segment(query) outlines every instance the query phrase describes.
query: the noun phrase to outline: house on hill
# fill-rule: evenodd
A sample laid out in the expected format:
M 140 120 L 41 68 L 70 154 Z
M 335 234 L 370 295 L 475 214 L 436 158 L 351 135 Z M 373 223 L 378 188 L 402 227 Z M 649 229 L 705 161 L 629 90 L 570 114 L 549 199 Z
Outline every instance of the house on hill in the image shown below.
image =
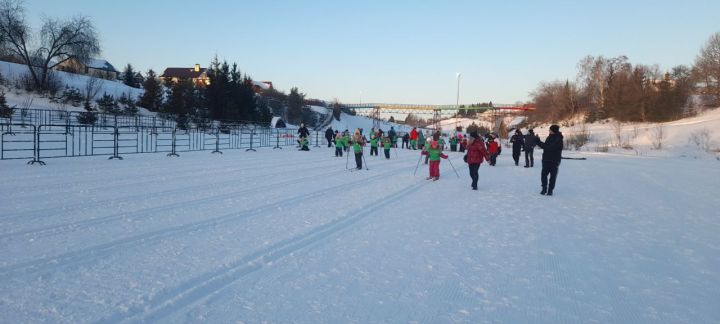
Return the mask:
M 199 86 L 207 86 L 210 82 L 207 73 L 207 68 L 201 68 L 199 64 L 195 64 L 193 68 L 184 68 L 172 67 L 166 68 L 162 75 L 159 77 L 163 80 L 171 79 L 173 83 L 181 79 L 186 79 L 191 81 L 194 85 Z
M 253 81 L 253 89 L 255 93 L 260 93 L 266 90 L 271 90 L 273 89 L 273 85 L 271 81 Z
M 115 69 L 115 67 L 106 60 L 102 59 L 89 59 L 85 62 L 81 62 L 74 58 L 69 58 L 59 63 L 54 69 L 71 73 L 80 74 L 111 80 L 116 80 L 121 73 Z

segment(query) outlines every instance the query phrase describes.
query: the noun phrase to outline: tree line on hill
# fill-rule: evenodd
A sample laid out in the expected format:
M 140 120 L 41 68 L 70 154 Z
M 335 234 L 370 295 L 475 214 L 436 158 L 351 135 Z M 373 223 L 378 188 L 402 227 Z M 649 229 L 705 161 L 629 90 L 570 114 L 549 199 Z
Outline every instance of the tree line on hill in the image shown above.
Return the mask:
M 678 65 L 663 74 L 657 65 L 632 64 L 626 56 L 609 57 L 599 56 L 587 56 L 578 63 L 578 73 L 576 82 L 567 81 L 542 82 L 532 94 L 532 99 L 538 109 L 529 115 L 532 122 L 556 122 L 583 113 L 586 123 L 611 118 L 623 122 L 662 122 L 678 119 L 694 112 L 696 106 L 713 107 L 720 106 L 720 32 L 711 36 L 698 55 L 693 66 Z M 695 93 L 701 102 L 692 102 L 691 97 Z
M 144 76 L 129 63 L 118 80 L 131 87 L 145 89 L 144 94 L 138 98 L 118 97 L 98 93 L 100 88 L 98 82 L 88 81 L 87 89 L 63 88 L 60 81 L 54 77 L 53 71 L 61 62 L 71 59 L 84 63 L 100 52 L 100 42 L 92 22 L 87 16 L 76 16 L 70 19 L 44 18 L 41 28 L 34 33 L 27 21 L 23 2 L 19 0 L 0 0 L 0 58 L 26 65 L 29 73 L 23 80 L 25 89 L 29 91 L 49 92 L 54 99 L 64 104 L 71 103 L 75 106 L 82 104 L 86 111 L 81 117 L 81 122 L 94 123 L 96 112 L 127 115 L 138 113 L 137 105 L 177 121 L 179 125 L 186 125 L 191 122 L 200 125 L 209 123 L 213 120 L 242 121 L 268 123 L 274 114 L 285 114 L 289 122 L 298 124 L 310 118 L 306 109 L 302 109 L 305 105 L 305 94 L 294 88 L 287 94 L 271 89 L 263 91 L 262 95 L 256 94 L 252 79 L 246 74 L 242 74 L 236 64 L 221 63 L 216 57 L 211 63 L 207 73 L 209 80 L 207 85 L 195 84 L 188 79 L 173 80 L 169 79 L 161 80 L 151 68 Z M 0 101 L 5 99 L 0 92 Z

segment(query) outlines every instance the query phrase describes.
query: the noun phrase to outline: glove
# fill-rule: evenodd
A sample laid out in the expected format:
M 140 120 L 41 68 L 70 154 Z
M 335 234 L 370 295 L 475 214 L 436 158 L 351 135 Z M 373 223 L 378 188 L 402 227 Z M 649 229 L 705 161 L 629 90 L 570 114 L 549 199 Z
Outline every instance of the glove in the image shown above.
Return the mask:
M 441 158 L 446 159 L 448 158 L 448 156 L 444 154 L 443 155 L 442 153 Z

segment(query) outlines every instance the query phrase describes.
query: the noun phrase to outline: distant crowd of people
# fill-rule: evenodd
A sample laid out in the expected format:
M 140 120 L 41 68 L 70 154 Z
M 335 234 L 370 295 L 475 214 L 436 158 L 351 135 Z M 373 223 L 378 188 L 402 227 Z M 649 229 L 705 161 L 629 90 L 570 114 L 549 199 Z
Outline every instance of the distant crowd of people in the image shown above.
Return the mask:
M 422 132 L 415 128 L 401 135 L 392 127 L 386 133 L 381 129 L 371 129 L 368 138 L 361 128 L 355 129 L 352 135 L 348 129 L 341 131 L 328 127 L 325 132 L 328 148 L 335 147 L 335 156 L 340 157 L 353 151 L 356 165 L 355 169 L 359 170 L 363 169 L 363 147 L 370 146 L 370 156 L 379 156 L 379 148 L 382 147 L 385 159 L 391 159 L 390 150 L 398 147 L 398 141 L 401 141 L 400 149 L 420 150 L 425 159 L 429 173 L 428 180 L 440 180 L 440 161 L 449 157 L 442 151 L 446 149 L 446 141 L 440 132 Z M 520 129 L 516 129 L 509 140 L 512 146 L 512 157 L 516 166 L 520 166 L 520 159 L 523 152 L 525 160 L 524 168 L 534 168 L 534 149 L 536 145 L 543 148 L 541 176 L 541 195 L 553 195 L 560 164 L 563 145 L 563 137 L 558 125 L 551 125 L 549 129 L 549 134 L 544 142 L 530 128 L 525 135 Z M 468 134 L 458 132 L 450 136 L 448 142 L 450 152 L 466 153 L 463 158 L 468 165 L 472 189 L 477 191 L 479 178 L 479 167 L 485 160 L 491 166 L 495 166 L 502 149 L 498 134 L 492 133 L 480 135 L 476 130 Z M 301 123 L 298 143 L 301 150 L 308 151 L 309 130 Z

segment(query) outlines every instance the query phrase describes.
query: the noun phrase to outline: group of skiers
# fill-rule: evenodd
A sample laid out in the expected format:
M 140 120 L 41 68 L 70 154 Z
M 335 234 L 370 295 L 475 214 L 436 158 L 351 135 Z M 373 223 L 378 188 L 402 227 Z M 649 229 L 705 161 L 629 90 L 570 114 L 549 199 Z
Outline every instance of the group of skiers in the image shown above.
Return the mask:
M 382 146 L 386 160 L 390 158 L 390 148 L 397 148 L 397 140 L 402 137 L 402 147 L 414 150 L 421 149 L 421 155 L 425 156 L 425 162 L 428 166 L 429 173 L 428 180 L 438 180 L 440 176 L 440 161 L 449 157 L 443 153 L 445 142 L 439 131 L 427 136 L 414 128 L 400 138 L 392 127 L 386 135 L 381 129 L 371 129 L 369 140 L 358 127 L 351 136 L 347 129 L 342 132 L 328 128 L 325 134 L 329 148 L 334 142 L 335 148 L 335 156 L 340 157 L 352 147 L 355 157 L 356 169 L 360 170 L 363 166 L 363 146 L 370 145 L 370 156 L 378 156 L 378 148 Z M 561 158 L 563 146 L 563 137 L 558 125 L 552 125 L 549 129 L 549 135 L 543 143 L 531 128 L 525 135 L 520 129 L 516 129 L 510 140 L 512 144 L 512 156 L 516 166 L 519 166 L 521 152 L 525 153 L 525 168 L 534 168 L 534 146 L 543 148 L 541 177 L 542 195 L 553 195 Z M 497 134 L 490 133 L 482 137 L 477 131 L 473 131 L 467 137 L 460 133 L 450 137 L 449 141 L 450 151 L 466 152 L 463 159 L 468 164 L 470 176 L 472 180 L 471 189 L 477 190 L 479 177 L 478 170 L 483 161 L 487 161 L 490 166 L 495 166 L 502 149 Z M 300 140 L 301 150 L 307 150 L 307 129 L 301 123 Z

